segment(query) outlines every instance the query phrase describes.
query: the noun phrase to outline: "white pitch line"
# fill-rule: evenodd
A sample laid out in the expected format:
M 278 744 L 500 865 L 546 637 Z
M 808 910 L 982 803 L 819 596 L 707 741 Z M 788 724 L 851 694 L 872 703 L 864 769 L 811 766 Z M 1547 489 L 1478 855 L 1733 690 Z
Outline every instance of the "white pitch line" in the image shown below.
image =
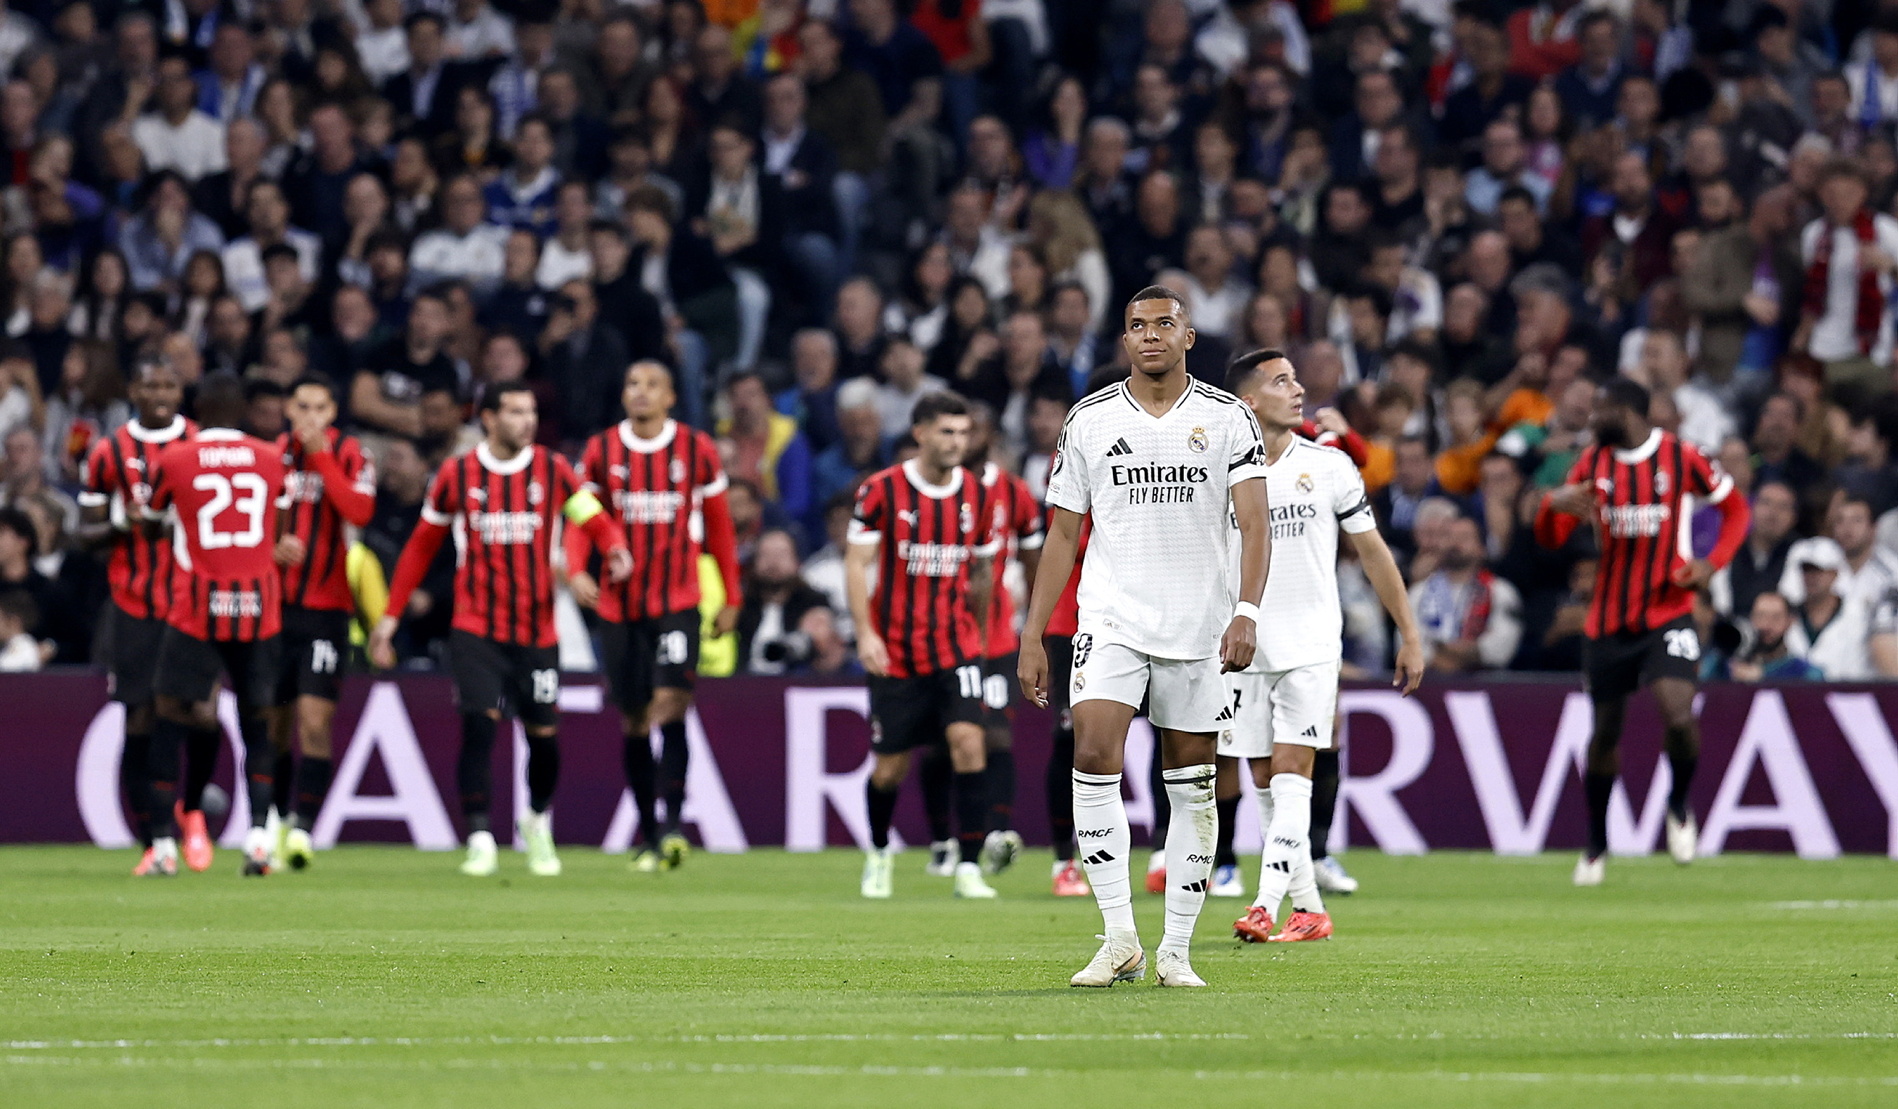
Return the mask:
M 672 1036 L 604 1035 L 516 1037 L 512 1036 L 216 1038 L 195 1039 L 25 1040 L 0 1042 L 0 1050 L 173 1049 L 297 1047 L 555 1046 L 662 1044 L 873 1043 L 896 1042 L 1104 1042 L 1158 1042 L 1249 1041 L 1254 1037 L 1245 1033 L 1204 1033 L 1068 1034 L 1034 1033 L 996 1034 L 966 1033 L 918 1034 L 711 1034 Z
M 1666 1034 L 1641 1034 L 1640 1039 L 1666 1039 L 1692 1041 L 1814 1041 L 1837 1040 L 1885 1040 L 1898 1039 L 1898 1032 L 1787 1033 L 1711 1032 L 1698 1032 L 1692 1033 L 1677 1032 Z
M 916 1066 L 868 1064 L 855 1066 L 800 1064 L 700 1063 L 658 1061 L 514 1062 L 490 1059 L 456 1059 L 432 1061 L 345 1061 L 333 1059 L 196 1059 L 117 1057 L 61 1057 L 35 1054 L 0 1056 L 0 1064 L 10 1065 L 252 1070 L 361 1069 L 444 1070 L 521 1070 L 706 1075 L 758 1075 L 804 1077 L 983 1078 L 1061 1078 L 1096 1077 L 1113 1072 L 1069 1068 Z M 1322 1079 L 1354 1082 L 1399 1080 L 1536 1085 L 1686 1085 L 1785 1088 L 1898 1088 L 1898 1076 L 1869 1077 L 1683 1073 L 1504 1072 L 1370 1070 L 1317 1072 L 1288 1070 L 1197 1070 L 1179 1073 L 1200 1081 L 1307 1081 Z
M 1767 908 L 1782 911 L 1873 910 L 1898 910 L 1898 900 L 1829 900 L 1802 900 L 1769 902 Z

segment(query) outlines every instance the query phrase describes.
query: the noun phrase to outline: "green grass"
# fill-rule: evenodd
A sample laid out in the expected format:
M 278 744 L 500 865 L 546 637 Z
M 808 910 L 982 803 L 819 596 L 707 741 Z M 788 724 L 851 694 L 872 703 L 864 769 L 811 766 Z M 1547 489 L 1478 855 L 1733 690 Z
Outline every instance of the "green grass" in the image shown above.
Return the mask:
M 0 850 L 0 1106 L 471 1106 L 715 1105 L 1036 1106 L 1152 1104 L 1365 1106 L 1898 1105 L 1898 872 L 1883 858 L 1808 864 L 1781 857 L 1727 856 L 1682 871 L 1663 861 L 1614 861 L 1605 888 L 1571 889 L 1568 857 L 1349 857 L 1366 892 L 1333 903 L 1340 936 L 1325 944 L 1240 947 L 1224 935 L 1238 902 L 1211 901 L 1194 954 L 1208 991 L 1162 991 L 1145 982 L 1098 992 L 1067 989 L 1065 979 L 1092 954 L 1098 917 L 1092 902 L 1052 900 L 1041 853 L 1001 880 L 1002 902 L 959 904 L 911 851 L 899 861 L 897 900 L 873 905 L 856 897 L 856 854 L 696 856 L 673 875 L 629 875 L 621 859 L 570 849 L 560 880 L 529 879 L 519 856 L 506 852 L 502 880 L 462 879 L 451 856 L 362 847 L 324 854 L 310 872 L 240 882 L 229 851 L 209 874 L 135 883 L 129 853 L 77 848 Z M 1150 945 L 1159 933 L 1160 898 L 1141 895 L 1137 909 Z

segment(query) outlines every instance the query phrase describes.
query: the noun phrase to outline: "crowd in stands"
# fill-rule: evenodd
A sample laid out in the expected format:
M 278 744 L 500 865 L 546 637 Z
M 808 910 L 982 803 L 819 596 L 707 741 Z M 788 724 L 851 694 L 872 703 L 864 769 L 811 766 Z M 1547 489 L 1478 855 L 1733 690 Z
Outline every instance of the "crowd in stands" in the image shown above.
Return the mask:
M 1656 422 L 1714 457 L 1755 505 L 1752 539 L 1706 597 L 1707 674 L 1741 678 L 1898 676 L 1898 407 L 1891 368 L 1898 269 L 1898 3 L 1893 0 L 541 0 L 9 0 L 0 34 L 0 667 L 86 662 L 102 590 L 97 560 L 71 546 L 79 465 L 89 444 L 129 418 L 124 379 L 139 358 L 164 357 L 190 382 L 219 369 L 245 376 L 257 435 L 283 431 L 283 388 L 312 370 L 341 386 L 346 424 L 371 447 L 382 488 L 364 542 L 392 563 L 435 466 L 479 437 L 470 417 L 483 389 L 525 379 L 540 398 L 542 442 L 568 452 L 618 418 L 621 374 L 637 358 L 672 366 L 682 420 L 715 433 L 724 453 L 750 589 L 732 667 L 762 672 L 853 667 L 839 541 L 857 481 L 900 456 L 914 399 L 950 387 L 981 403 L 994 430 L 992 456 L 1041 491 L 1065 411 L 1094 375 L 1121 366 L 1120 305 L 1153 281 L 1182 291 L 1199 335 L 1188 367 L 1216 384 L 1230 355 L 1263 346 L 1291 351 L 1318 425 L 1360 438 L 1375 509 L 1412 585 L 1434 670 L 1575 669 L 1594 563 L 1586 531 L 1556 552 L 1533 543 L 1533 508 L 1586 444 L 1593 383 L 1624 374 L 1653 390 Z M 1346 567 L 1348 662 L 1382 670 L 1393 645 L 1372 591 Z M 449 592 L 433 581 L 408 615 L 422 644 Z

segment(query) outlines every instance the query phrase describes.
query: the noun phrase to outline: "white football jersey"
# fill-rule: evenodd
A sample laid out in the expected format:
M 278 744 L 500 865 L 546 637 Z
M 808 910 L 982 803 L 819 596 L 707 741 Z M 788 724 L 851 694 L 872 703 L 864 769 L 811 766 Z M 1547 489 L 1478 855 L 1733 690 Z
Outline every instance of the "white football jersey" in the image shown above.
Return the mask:
M 1230 525 L 1230 486 L 1264 474 L 1261 432 L 1251 412 L 1236 396 L 1194 380 L 1170 412 L 1156 418 L 1140 406 L 1126 383 L 1084 399 L 1070 411 L 1053 464 L 1046 498 L 1050 505 L 1093 516 L 1093 532 L 1084 560 L 1077 599 L 1079 629 L 1158 658 L 1184 660 L 1213 658 L 1232 615 L 1228 549 L 1236 545 Z
M 1337 572 L 1339 530 L 1360 534 L 1377 526 L 1357 465 L 1344 452 L 1295 436 L 1279 458 L 1265 466 L 1272 537 L 1272 554 L 1258 630 L 1258 647 L 1249 671 L 1275 672 L 1340 660 L 1342 651 L 1342 617 Z M 1235 600 L 1239 588 L 1236 515 L 1231 519 L 1234 535 L 1231 580 Z

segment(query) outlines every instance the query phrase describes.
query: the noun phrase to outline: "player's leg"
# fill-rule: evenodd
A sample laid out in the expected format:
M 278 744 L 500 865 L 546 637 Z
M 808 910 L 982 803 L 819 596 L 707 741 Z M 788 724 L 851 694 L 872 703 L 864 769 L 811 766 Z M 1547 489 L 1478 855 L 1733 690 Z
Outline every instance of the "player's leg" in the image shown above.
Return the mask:
M 343 611 L 309 613 L 318 622 L 307 649 L 307 664 L 300 656 L 297 661 L 297 695 L 294 701 L 298 754 L 298 765 L 292 793 L 293 807 L 284 841 L 284 856 L 293 869 L 303 869 L 314 859 L 313 828 L 324 804 L 333 776 L 333 744 L 334 722 L 349 641 L 349 615 Z M 278 649 L 289 653 L 287 642 Z
M 1283 896 L 1291 895 L 1293 912 L 1281 932 L 1268 938 L 1279 942 L 1328 938 L 1332 928 L 1315 880 L 1309 839 L 1314 767 L 1319 750 L 1331 743 L 1337 698 L 1338 663 L 1328 663 L 1297 668 L 1275 677 L 1270 693 L 1274 746 L 1263 774 L 1272 802 L 1272 818 L 1265 829 L 1259 897 L 1256 903 L 1275 913 Z
M 1131 831 L 1122 794 L 1125 736 L 1138 705 L 1097 696 L 1072 703 L 1075 743 L 1072 795 L 1073 822 L 1080 862 L 1103 918 L 1105 941 L 1090 963 L 1070 980 L 1075 986 L 1103 987 L 1144 977 L 1146 962 L 1134 920 L 1130 871 Z M 1131 675 L 1144 681 L 1144 668 L 1123 648 L 1099 649 L 1099 658 L 1090 660 L 1077 635 L 1075 686 L 1108 687 L 1110 676 L 1121 678 L 1123 685 Z M 1124 651 L 1126 659 L 1112 657 Z
M 859 888 L 865 898 L 886 899 L 893 894 L 893 856 L 889 842 L 889 833 L 902 783 L 909 772 L 911 750 L 940 741 L 942 730 L 933 697 L 927 696 L 924 687 L 930 677 L 871 677 L 867 678 L 871 714 L 873 766 L 865 784 L 869 843 Z
M 1620 764 L 1619 746 L 1624 726 L 1627 701 L 1638 685 L 1645 649 L 1644 637 L 1618 635 L 1585 640 L 1583 652 L 1584 678 L 1593 706 L 1593 724 L 1584 775 L 1584 786 L 1588 815 L 1588 844 L 1572 876 L 1577 886 L 1596 886 L 1604 879 L 1607 848 L 1607 811 Z
M 1214 877 L 1210 895 L 1217 897 L 1243 897 L 1243 885 L 1239 882 L 1234 841 L 1238 809 L 1243 793 L 1239 778 L 1241 761 L 1221 755 L 1216 758 L 1215 797 L 1218 825 L 1214 857 Z
M 983 724 L 985 709 L 982 696 L 983 668 L 979 661 L 943 670 L 927 676 L 927 692 L 948 748 L 953 777 L 953 793 L 957 827 L 958 861 L 954 876 L 956 897 L 991 899 L 996 895 L 983 879 L 981 863 L 989 810 L 986 741 Z
M 1163 765 L 1157 738 L 1147 767 L 1149 795 L 1152 799 L 1153 819 L 1145 881 L 1146 893 L 1161 894 L 1165 892 L 1167 859 L 1166 846 L 1171 824 L 1171 800 L 1162 775 Z
M 1360 884 L 1329 851 L 1328 844 L 1337 808 L 1342 771 L 1341 754 L 1344 737 L 1344 715 L 1334 710 L 1332 743 L 1329 749 L 1319 750 L 1314 763 L 1313 777 L 1314 789 L 1310 840 L 1316 881 L 1323 892 L 1345 895 L 1354 894 Z
M 558 739 L 559 677 L 557 647 L 512 646 L 507 652 L 512 656 L 509 697 L 522 724 L 527 748 L 526 780 L 529 810 L 516 831 L 526 848 L 529 871 L 538 877 L 557 877 L 563 869 L 555 849 L 551 823 L 551 808 L 559 777 L 561 761 Z
M 691 705 L 699 650 L 699 614 L 692 610 L 669 615 L 661 620 L 656 644 L 655 693 L 649 716 L 661 732 L 661 792 L 666 802 L 666 824 L 660 847 L 665 865 L 674 869 L 682 863 L 690 847 L 682 829 L 687 790 L 689 758 L 686 715 Z
M 931 841 L 926 872 L 932 876 L 952 877 L 959 858 L 959 849 L 954 836 L 951 811 L 954 771 L 946 741 L 941 744 L 932 744 L 923 748 L 918 758 L 918 779 Z
M 982 867 L 985 874 L 999 874 L 1016 862 L 1023 850 L 1022 836 L 1013 828 L 1013 806 L 1017 784 L 1015 755 L 1013 751 L 1012 700 L 1019 655 L 1013 652 L 987 662 L 983 683 L 984 732 L 987 806 L 986 831 L 982 855 Z
M 1701 761 L 1701 725 L 1693 714 L 1693 682 L 1684 678 L 1657 678 L 1652 686 L 1655 703 L 1661 710 L 1661 724 L 1668 768 L 1672 775 L 1666 796 L 1666 850 L 1683 866 L 1692 862 L 1701 837 L 1701 829 L 1687 802 L 1687 795 L 1693 788 L 1693 773 Z
M 112 696 L 124 709 L 124 742 L 120 765 L 120 784 L 132 826 L 143 850 L 134 874 L 141 877 L 152 867 L 152 800 L 150 792 L 150 751 L 155 721 L 153 683 L 158 648 L 165 628 L 161 621 L 136 619 L 114 605 L 111 614 L 112 645 L 111 678 Z
M 245 836 L 243 873 L 248 877 L 270 874 L 275 853 L 275 837 L 269 828 L 276 789 L 277 750 L 273 743 L 266 711 L 272 699 L 279 676 L 279 637 L 264 640 L 219 642 L 220 654 L 237 702 L 239 729 L 245 752 L 245 783 L 249 804 L 251 825 Z M 200 707 L 207 715 L 214 707 L 208 700 Z
M 602 663 L 609 695 L 619 710 L 622 734 L 622 768 L 637 813 L 639 841 L 631 846 L 630 864 L 635 871 L 657 872 L 660 830 L 656 812 L 656 766 L 652 748 L 650 708 L 656 662 L 653 624 L 642 621 L 608 621 L 601 627 Z
M 184 863 L 200 872 L 212 864 L 214 853 L 203 818 L 200 800 L 214 764 L 220 737 L 218 723 L 211 707 L 222 663 L 213 645 L 169 626 L 162 633 L 153 679 L 155 713 L 149 762 L 151 809 L 155 855 L 172 857 L 174 870 L 180 836 L 185 839 Z M 188 756 L 182 804 L 179 796 L 180 754 Z
M 301 691 L 303 672 L 312 665 L 312 632 L 305 624 L 306 610 L 285 605 L 282 615 L 282 628 L 279 638 L 281 667 L 272 684 L 271 697 L 264 711 L 267 730 L 274 752 L 272 801 L 266 825 L 273 839 L 273 863 L 280 866 L 287 863 L 290 816 L 294 808 L 295 760 L 299 726 L 297 702 Z
M 467 853 L 460 868 L 463 874 L 480 877 L 494 874 L 498 865 L 498 854 L 491 828 L 492 783 L 492 754 L 500 723 L 505 681 L 501 645 L 457 629 L 449 635 L 449 660 L 461 716 L 462 742 L 457 761 L 458 800 L 463 819 Z
M 1156 951 L 1156 979 L 1161 986 L 1204 986 L 1190 964 L 1190 943 L 1211 882 L 1218 827 L 1214 788 L 1217 737 L 1229 715 L 1229 694 L 1218 658 L 1186 661 L 1152 660 L 1148 714 L 1160 736 L 1159 750 L 1164 788 L 1170 802 L 1164 936 Z
M 1049 699 L 1055 718 L 1050 754 L 1045 775 L 1045 786 L 1054 856 L 1052 871 L 1052 891 L 1055 896 L 1087 896 L 1091 891 L 1075 861 L 1073 803 L 1074 728 L 1070 705 L 1070 691 L 1073 645 L 1071 637 L 1044 637 L 1049 665 Z

